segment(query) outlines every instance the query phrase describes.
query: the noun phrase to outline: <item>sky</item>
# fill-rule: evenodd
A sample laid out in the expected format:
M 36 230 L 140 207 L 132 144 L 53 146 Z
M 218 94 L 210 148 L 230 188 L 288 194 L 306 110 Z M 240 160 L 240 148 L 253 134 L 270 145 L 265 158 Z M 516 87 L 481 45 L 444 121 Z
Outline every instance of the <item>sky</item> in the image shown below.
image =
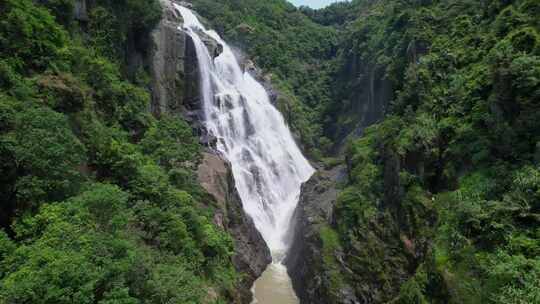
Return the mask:
M 336 0 L 288 0 L 297 6 L 303 5 L 308 6 L 314 8 L 321 8 L 326 6 L 332 3 L 337 2 Z

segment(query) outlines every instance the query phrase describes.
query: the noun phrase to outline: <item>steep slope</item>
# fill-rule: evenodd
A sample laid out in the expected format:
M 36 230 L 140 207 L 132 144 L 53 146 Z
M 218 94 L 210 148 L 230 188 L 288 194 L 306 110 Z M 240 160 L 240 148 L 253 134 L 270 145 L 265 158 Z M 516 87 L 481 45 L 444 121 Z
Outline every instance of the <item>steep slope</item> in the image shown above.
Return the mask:
M 539 227 L 540 223 L 540 107 L 540 2 L 536 0 L 473 1 L 469 0 L 358 0 L 336 4 L 322 10 L 297 9 L 284 0 L 192 0 L 194 8 L 237 47 L 245 69 L 272 86 L 274 100 L 312 159 L 319 163 L 319 172 L 304 185 L 296 225 L 295 245 L 286 263 L 302 303 L 540 303 Z M 170 11 L 161 19 L 158 1 L 54 0 L 0 0 L 0 226 L 0 302 L 63 303 L 150 303 L 168 301 L 191 303 L 250 301 L 246 288 L 264 267 L 269 255 L 238 203 L 227 164 L 208 151 L 201 153 L 198 137 L 208 146 L 214 141 L 199 127 L 200 109 L 194 49 L 187 38 L 174 30 L 181 20 Z M 249 275 L 238 278 L 238 270 Z
M 254 1 L 230 1 L 193 0 L 193 5 L 196 11 L 209 20 L 226 40 L 241 49 L 263 72 L 261 78 L 271 81 L 275 94 L 275 102 L 294 132 L 298 135 L 306 153 L 315 158 L 322 157 L 322 152 L 328 145 L 328 139 L 323 139 L 323 111 L 331 100 L 331 76 L 334 68 L 331 63 L 336 51 L 337 36 L 334 28 L 317 24 L 304 15 L 291 4 L 284 0 Z M 246 69 L 252 65 L 248 61 Z
M 315 111 L 313 126 L 324 126 L 315 142 L 316 150 L 305 145 L 312 156 L 321 156 L 320 151 L 344 153 L 348 179 L 341 184 L 324 170 L 307 183 L 299 213 L 304 248 L 297 248 L 306 259 L 291 259 L 291 272 L 305 303 L 359 302 L 364 303 L 501 303 L 538 302 L 538 235 L 538 201 L 535 194 L 538 188 L 538 134 L 539 46 L 538 1 L 354 1 L 317 11 L 307 9 L 297 10 L 278 0 L 262 3 L 255 1 L 223 1 L 213 4 L 197 0 L 201 13 L 223 27 L 223 31 L 245 46 L 256 61 L 285 81 L 291 79 L 293 96 L 308 109 L 310 100 L 297 89 L 323 83 L 329 101 Z M 292 58 L 327 71 L 317 79 L 295 78 L 295 74 L 280 73 L 279 59 L 296 45 L 311 46 L 300 34 L 292 43 L 288 33 L 294 33 L 297 26 L 315 37 L 311 29 L 329 29 L 335 39 L 330 53 L 315 56 L 323 64 L 313 65 L 312 57 L 304 53 L 304 59 Z M 336 188 L 340 189 L 336 200 L 330 197 Z M 326 159 L 326 166 L 332 166 L 335 160 Z M 263 59 L 271 51 L 271 60 Z M 263 65 L 276 59 L 270 67 Z
M 325 294 L 341 299 L 342 286 L 353 286 L 359 303 L 535 303 L 539 301 L 538 287 L 538 200 L 536 196 L 538 185 L 538 137 L 539 43 L 537 14 L 540 4 L 536 1 L 427 1 L 412 3 L 404 1 L 355 1 L 350 8 L 363 11 L 347 28 L 342 46 L 346 51 L 341 59 L 346 70 L 351 69 L 350 58 L 381 70 L 391 84 L 394 97 L 388 106 L 384 120 L 359 134 L 362 138 L 349 142 L 347 150 L 348 182 L 339 196 L 330 222 L 332 230 L 321 229 L 318 237 L 307 246 L 324 249 L 329 235 L 335 235 L 333 260 L 315 275 L 302 277 L 304 286 L 314 282 L 331 282 L 338 283 L 317 285 L 315 296 L 306 296 L 306 303 L 312 303 Z M 354 102 L 336 104 L 337 127 L 349 128 L 339 120 L 361 124 L 366 111 L 357 119 Z M 362 86 L 362 79 L 370 76 L 359 69 L 356 74 L 359 78 L 349 80 L 352 98 L 371 86 Z
M 1 181 L 0 228 L 0 303 L 161 303 L 165 302 L 200 303 L 249 303 L 251 299 L 250 287 L 269 262 L 270 255 L 263 240 L 243 210 L 227 163 L 215 155 L 203 151 L 198 138 L 206 139 L 198 122 L 198 79 L 196 58 L 188 39 L 177 29 L 182 20 L 170 8 L 168 1 L 162 1 L 163 15 L 158 1 L 51 1 L 0 1 L 0 118 Z

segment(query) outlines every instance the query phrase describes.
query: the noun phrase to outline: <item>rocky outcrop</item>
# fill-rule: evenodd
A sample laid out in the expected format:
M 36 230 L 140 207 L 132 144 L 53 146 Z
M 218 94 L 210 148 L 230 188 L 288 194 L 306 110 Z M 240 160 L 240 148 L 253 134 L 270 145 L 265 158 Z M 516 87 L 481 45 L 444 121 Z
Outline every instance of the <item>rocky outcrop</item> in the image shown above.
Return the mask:
M 200 92 L 198 62 L 195 46 L 191 37 L 181 30 L 183 23 L 182 17 L 175 9 L 173 3 L 187 6 L 188 3 L 171 0 L 159 0 L 163 10 L 162 19 L 151 34 L 154 46 L 150 54 L 150 70 L 152 78 L 151 88 L 152 94 L 151 110 L 156 116 L 164 113 L 173 114 L 180 114 L 196 125 L 201 118 Z M 203 41 L 207 46 L 211 54 L 215 57 L 219 55 L 223 49 L 219 43 L 210 37 L 205 35 Z
M 86 22 L 89 20 L 88 13 L 88 5 L 87 0 L 76 0 L 74 3 L 74 19 L 81 22 Z
M 218 42 L 208 35 L 202 32 L 199 32 L 200 38 L 201 36 L 202 41 L 206 46 L 210 55 L 213 59 L 214 58 L 218 57 L 223 51 L 223 45 L 222 45 Z
M 185 98 L 186 74 L 186 68 L 185 63 L 191 61 L 196 60 L 196 57 L 192 57 L 187 61 L 187 35 L 178 30 L 184 21 L 175 10 L 171 1 L 167 0 L 160 0 L 163 10 L 163 14 L 162 19 L 151 34 L 154 45 L 151 55 L 151 61 L 150 68 L 152 80 L 152 112 L 157 115 L 164 113 L 180 113 L 182 104 Z
M 162 19 L 151 34 L 154 45 L 149 62 L 152 79 L 151 87 L 152 93 L 151 112 L 157 116 L 164 114 L 180 115 L 184 117 L 199 134 L 202 142 L 206 146 L 211 146 L 213 139 L 207 135 L 201 123 L 203 116 L 200 95 L 199 70 L 196 49 L 193 41 L 189 35 L 182 31 L 183 19 L 174 7 L 175 0 L 160 0 L 163 11 Z M 235 254 L 232 259 L 233 265 L 242 277 L 237 288 L 238 294 L 233 295 L 233 303 L 244 304 L 250 303 L 252 299 L 251 288 L 252 284 L 262 273 L 271 261 L 271 256 L 264 240 L 256 228 L 251 218 L 244 212 L 241 200 L 235 186 L 234 178 L 229 164 L 214 151 L 210 150 L 203 153 L 203 159 L 198 168 L 197 174 L 199 183 L 207 191 L 217 207 L 214 220 L 215 224 L 229 233 L 233 238 Z M 208 47 L 210 54 L 216 57 L 223 51 L 223 46 L 207 35 L 201 35 L 204 43 Z M 186 2 L 175 2 L 181 5 L 188 6 Z
M 331 131 L 334 137 L 338 139 L 338 148 L 345 146 L 345 141 L 351 137 L 358 137 L 362 135 L 365 128 L 383 119 L 386 110 L 391 101 L 394 97 L 394 86 L 391 80 L 387 76 L 387 68 L 383 65 L 373 62 L 369 59 L 363 58 L 357 54 L 352 53 L 351 55 L 345 58 L 345 62 L 339 74 L 338 84 L 346 85 L 337 90 L 342 93 L 336 98 L 348 101 L 349 106 L 343 109 L 341 115 L 348 117 L 351 124 L 341 123 L 333 126 Z M 429 49 L 427 42 L 414 40 L 409 43 L 406 54 L 407 60 L 411 63 L 417 63 L 421 57 L 427 53 Z
M 365 128 L 379 121 L 383 118 L 386 109 L 393 97 L 393 89 L 392 82 L 386 76 L 386 69 L 382 66 L 364 60 L 358 56 L 351 56 L 344 65 L 339 77 L 341 78 L 336 83 L 347 84 L 338 89 L 342 93 L 337 97 L 348 101 L 349 106 L 342 109 L 342 116 L 348 117 L 349 124 L 335 124 L 328 130 L 337 140 L 337 150 L 345 146 L 346 140 L 351 137 L 357 137 L 361 136 Z
M 345 178 L 345 169 L 341 165 L 328 171 L 320 170 L 308 181 L 303 186 L 299 204 L 294 215 L 293 239 L 291 248 L 285 262 L 292 280 L 294 288 L 302 304 L 351 304 L 360 303 L 355 297 L 353 288 L 342 281 L 336 289 L 333 272 L 347 272 L 346 267 L 340 263 L 342 254 L 339 247 L 325 248 L 322 230 L 330 227 L 333 221 L 333 210 L 338 194 L 337 183 Z M 329 264 L 328 258 L 332 260 Z
M 271 261 L 271 257 L 270 252 L 264 240 L 259 232 L 256 228 L 251 218 L 244 212 L 241 200 L 235 186 L 235 183 L 229 163 L 211 151 L 203 152 L 203 159 L 198 169 L 198 179 L 203 188 L 214 198 L 218 207 L 214 219 L 215 224 L 221 227 L 232 236 L 234 243 L 235 253 L 232 260 L 237 271 L 242 274 L 242 278 L 237 289 L 239 293 L 237 303 L 250 303 L 252 299 L 251 288 L 254 282 L 262 273 Z
M 233 50 L 238 60 L 243 71 L 248 73 L 256 79 L 264 87 L 267 92 L 271 102 L 275 106 L 277 106 L 278 100 L 282 94 L 278 91 L 272 83 L 271 79 L 272 75 L 264 72 L 261 68 L 257 67 L 250 57 L 241 50 L 235 47 Z M 281 111 L 284 116 L 287 117 L 287 115 Z

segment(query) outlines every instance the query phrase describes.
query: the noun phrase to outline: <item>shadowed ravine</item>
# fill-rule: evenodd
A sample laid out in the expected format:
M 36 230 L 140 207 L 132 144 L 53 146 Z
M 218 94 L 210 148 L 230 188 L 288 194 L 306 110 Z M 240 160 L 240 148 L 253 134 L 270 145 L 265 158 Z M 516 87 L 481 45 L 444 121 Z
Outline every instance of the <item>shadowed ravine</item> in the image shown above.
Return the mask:
M 195 45 L 199 67 L 205 126 L 210 134 L 217 138 L 217 150 L 230 161 L 238 190 L 245 210 L 253 219 L 255 224 L 272 252 L 273 262 L 262 276 L 254 285 L 253 289 L 255 298 L 254 303 L 265 304 L 281 304 L 298 303 L 285 267 L 281 263 L 289 246 L 287 240 L 291 219 L 298 202 L 301 185 L 315 172 L 296 144 L 282 116 L 270 102 L 267 92 L 249 73 L 243 71 L 229 46 L 220 37 L 215 31 L 205 29 L 196 16 L 187 8 L 175 5 L 184 20 L 184 31 L 192 38 Z M 222 53 L 214 59 L 205 42 L 209 39 L 213 39 L 223 47 Z

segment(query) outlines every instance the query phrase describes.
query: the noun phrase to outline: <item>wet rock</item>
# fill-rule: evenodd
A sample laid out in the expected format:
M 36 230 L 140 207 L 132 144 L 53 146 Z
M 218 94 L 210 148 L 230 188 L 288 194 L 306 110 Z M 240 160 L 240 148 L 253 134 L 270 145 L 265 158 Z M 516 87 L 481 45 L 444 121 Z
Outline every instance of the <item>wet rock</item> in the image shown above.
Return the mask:
M 235 253 L 232 259 L 234 265 L 237 271 L 243 275 L 238 287 L 239 294 L 236 303 L 250 303 L 252 299 L 251 288 L 254 282 L 263 272 L 271 261 L 271 257 L 270 252 L 264 240 L 254 224 L 252 219 L 244 212 L 241 200 L 235 186 L 234 178 L 229 163 L 211 151 L 208 151 L 203 154 L 203 160 L 198 169 L 198 179 L 203 188 L 212 195 L 218 205 L 218 209 L 214 220 L 218 226 L 223 227 L 233 238 Z
M 194 110 L 192 111 L 187 111 L 183 113 L 183 116 L 185 120 L 189 123 L 191 123 L 195 124 L 203 120 L 203 114 L 202 110 Z
M 184 1 L 180 1 L 182 2 L 179 2 L 179 4 L 185 7 L 192 9 L 193 7 L 192 3 Z
M 153 45 L 150 55 L 149 64 L 152 81 L 151 86 L 152 98 L 151 109 L 152 113 L 158 116 L 164 113 L 171 114 L 181 114 L 186 111 L 197 110 L 201 109 L 199 70 L 195 45 L 191 37 L 181 30 L 183 26 L 183 19 L 180 13 L 174 8 L 174 2 L 190 8 L 190 3 L 171 0 L 159 0 L 163 11 L 162 19 L 151 34 Z M 223 52 L 223 46 L 209 36 L 202 34 L 203 41 L 211 53 L 215 58 Z M 133 57 L 135 63 L 141 62 L 139 58 Z
M 245 60 L 245 61 L 241 63 L 241 66 L 244 72 L 253 73 L 258 73 L 257 67 L 255 66 L 254 62 L 248 59 Z
M 216 94 L 214 97 L 214 105 L 220 108 L 225 108 L 229 110 L 233 109 L 234 105 L 235 97 L 229 94 Z
M 186 44 L 184 64 L 184 73 L 185 77 L 184 84 L 184 95 L 183 106 L 188 109 L 202 109 L 202 102 L 200 96 L 200 77 L 199 66 L 197 57 L 196 48 L 193 40 L 190 36 L 183 33 L 186 37 Z
M 336 184 L 344 175 L 345 168 L 341 165 L 328 171 L 320 170 L 308 181 L 303 185 L 299 204 L 294 216 L 293 237 L 291 241 L 292 246 L 285 260 L 295 290 L 302 304 L 353 304 L 360 303 L 356 297 L 352 287 L 344 283 L 336 291 L 332 289 L 331 277 L 323 266 L 325 264 L 323 260 L 322 243 L 320 235 L 322 227 L 329 227 L 333 221 L 333 210 L 338 194 Z M 338 261 L 342 260 L 343 253 L 335 252 L 333 258 Z M 341 272 L 348 272 L 343 264 Z
M 221 44 L 211 37 L 201 32 L 200 33 L 202 41 L 206 46 L 208 49 L 210 55 L 214 58 L 218 57 L 223 51 L 223 45 Z
M 346 68 L 341 73 L 342 78 L 355 81 L 349 81 L 355 85 L 348 92 L 344 94 L 345 98 L 349 100 L 351 106 L 343 110 L 348 112 L 343 114 L 355 121 L 354 125 L 343 125 L 336 124 L 334 127 L 334 133 L 332 137 L 337 138 L 336 152 L 346 147 L 346 141 L 350 138 L 356 138 L 361 137 L 365 128 L 381 120 L 390 102 L 393 98 L 393 91 L 392 82 L 387 77 L 384 67 L 378 65 L 362 59 L 356 56 L 352 56 L 347 59 Z
M 204 132 L 199 138 L 199 140 L 201 144 L 202 145 L 209 148 L 216 150 L 217 143 L 218 139 L 214 136 L 208 133 L 209 132 Z
M 233 49 L 234 52 L 244 73 L 248 73 L 256 79 L 264 87 L 267 92 L 271 102 L 275 106 L 277 106 L 278 97 L 283 95 L 273 86 L 272 81 L 272 75 L 263 71 L 263 70 L 256 66 L 254 62 L 244 53 L 238 49 Z M 282 112 L 282 114 L 286 114 Z
M 246 138 L 247 138 L 255 134 L 255 128 L 252 122 L 246 109 L 244 109 L 244 111 L 242 113 L 245 129 L 245 134 Z

